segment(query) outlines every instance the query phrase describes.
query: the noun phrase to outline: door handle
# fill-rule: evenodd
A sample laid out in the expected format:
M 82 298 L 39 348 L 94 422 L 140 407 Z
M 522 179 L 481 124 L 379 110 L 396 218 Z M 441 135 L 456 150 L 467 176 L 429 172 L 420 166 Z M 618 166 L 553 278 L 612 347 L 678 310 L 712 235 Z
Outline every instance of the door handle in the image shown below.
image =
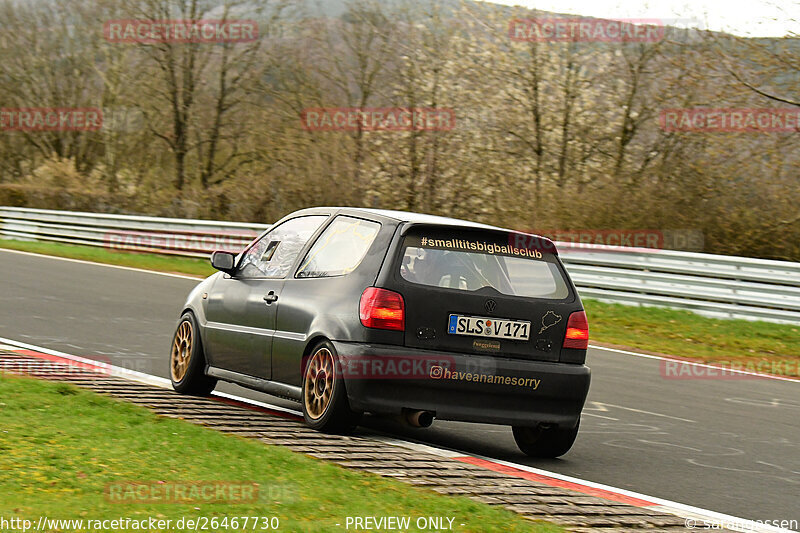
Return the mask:
M 269 305 L 277 301 L 278 300 L 278 296 L 274 291 L 270 291 L 268 294 L 263 297 L 263 300 Z

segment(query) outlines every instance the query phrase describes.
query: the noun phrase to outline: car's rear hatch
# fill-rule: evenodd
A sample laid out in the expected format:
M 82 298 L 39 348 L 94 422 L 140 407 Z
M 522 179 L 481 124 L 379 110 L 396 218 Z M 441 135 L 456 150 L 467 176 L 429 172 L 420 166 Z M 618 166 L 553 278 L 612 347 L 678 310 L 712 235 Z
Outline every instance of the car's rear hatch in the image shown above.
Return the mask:
M 475 228 L 439 225 L 412 225 L 403 227 L 400 245 L 391 261 L 391 275 L 386 277 L 388 287 L 400 293 L 405 300 L 405 346 L 409 347 L 558 362 L 570 312 L 581 311 L 582 306 L 550 240 L 512 232 Z

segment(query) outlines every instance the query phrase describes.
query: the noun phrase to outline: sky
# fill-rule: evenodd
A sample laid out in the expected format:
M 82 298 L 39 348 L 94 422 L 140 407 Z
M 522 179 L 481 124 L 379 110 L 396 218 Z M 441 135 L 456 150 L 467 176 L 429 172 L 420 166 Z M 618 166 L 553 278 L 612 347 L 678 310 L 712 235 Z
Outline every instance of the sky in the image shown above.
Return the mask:
M 685 0 L 664 0 L 651 4 L 637 0 L 491 0 L 492 3 L 521 6 L 560 13 L 615 19 L 679 19 L 673 24 L 665 20 L 666 24 L 687 27 L 705 28 L 748 37 L 782 37 L 791 35 L 800 37 L 800 0 L 697 0 L 690 3 Z

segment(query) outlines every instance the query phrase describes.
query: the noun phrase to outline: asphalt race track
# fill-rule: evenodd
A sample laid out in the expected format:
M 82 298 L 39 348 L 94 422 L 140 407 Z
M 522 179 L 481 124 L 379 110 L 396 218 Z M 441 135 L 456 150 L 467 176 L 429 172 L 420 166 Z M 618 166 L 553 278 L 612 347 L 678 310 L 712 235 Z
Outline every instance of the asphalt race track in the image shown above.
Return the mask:
M 594 377 L 578 440 L 572 451 L 560 460 L 532 460 L 518 452 L 509 427 L 436 421 L 430 429 L 411 429 L 383 420 L 369 420 L 367 431 L 378 430 L 426 443 L 524 464 L 752 520 L 800 519 L 796 495 L 800 494 L 800 383 L 745 376 L 734 379 L 667 379 L 662 376 L 662 361 L 591 348 L 589 358 Z M 196 280 L 24 254 L 0 250 L 0 336 L 102 361 L 134 370 L 168 378 L 167 354 L 180 307 Z M 222 390 L 282 405 L 297 406 L 271 397 L 225 385 Z

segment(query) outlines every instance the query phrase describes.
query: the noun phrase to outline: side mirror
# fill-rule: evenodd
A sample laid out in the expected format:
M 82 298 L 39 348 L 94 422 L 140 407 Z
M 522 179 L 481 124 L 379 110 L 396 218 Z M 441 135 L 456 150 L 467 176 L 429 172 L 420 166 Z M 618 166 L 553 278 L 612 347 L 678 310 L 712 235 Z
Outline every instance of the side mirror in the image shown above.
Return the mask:
M 235 271 L 235 266 L 236 254 L 225 251 L 214 251 L 211 256 L 211 265 L 218 270 L 232 275 Z

